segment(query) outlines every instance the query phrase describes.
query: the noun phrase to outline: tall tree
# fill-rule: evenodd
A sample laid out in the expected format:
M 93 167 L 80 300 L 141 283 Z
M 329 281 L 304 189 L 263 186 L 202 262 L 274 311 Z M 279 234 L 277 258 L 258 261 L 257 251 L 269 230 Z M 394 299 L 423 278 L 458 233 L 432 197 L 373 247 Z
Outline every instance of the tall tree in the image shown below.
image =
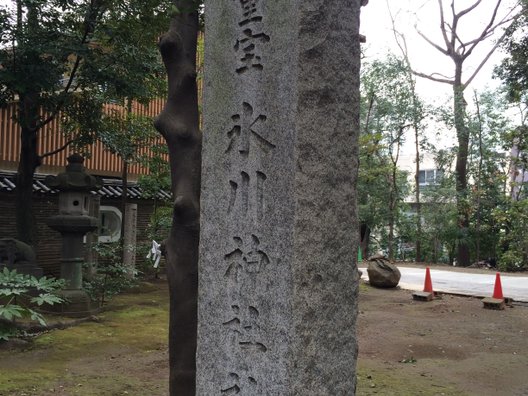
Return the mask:
M 168 99 L 164 108 L 155 122 L 155 126 L 165 139 L 169 149 L 172 189 L 174 200 L 172 226 L 169 236 L 164 245 L 170 291 L 169 357 L 170 369 L 170 395 L 195 395 L 197 324 L 198 261 L 201 167 L 201 144 L 202 140 L 199 122 L 196 64 L 197 41 L 199 26 L 199 2 L 192 0 L 175 0 L 176 13 L 171 22 L 169 31 L 160 39 L 159 46 L 168 75 Z
M 462 39 L 461 28 L 464 18 L 481 4 L 483 0 L 476 0 L 469 6 L 459 11 L 455 10 L 455 1 L 451 0 L 449 7 L 450 13 L 448 18 L 446 14 L 445 0 L 438 0 L 440 24 L 440 32 L 443 39 L 442 43 L 437 43 L 418 30 L 418 34 L 435 49 L 452 61 L 454 74 L 451 78 L 438 76 L 438 73 L 430 74 L 414 71 L 416 75 L 435 81 L 451 85 L 453 92 L 453 111 L 457 140 L 458 149 L 456 161 L 456 191 L 459 237 L 457 258 L 459 265 L 466 266 L 470 263 L 470 252 L 467 240 L 469 228 L 468 181 L 467 175 L 468 151 L 470 135 L 467 123 L 467 116 L 466 111 L 467 103 L 464 97 L 464 92 L 496 49 L 509 33 L 506 28 L 502 34 L 496 34 L 500 28 L 507 27 L 519 17 L 511 9 L 502 17 L 498 16 L 501 9 L 502 0 L 494 0 L 491 15 L 485 26 L 474 37 L 467 39 Z M 477 46 L 493 35 L 498 36 L 496 42 L 466 79 L 463 78 L 465 63 L 472 54 Z
M 414 125 L 415 118 L 414 114 L 415 106 L 418 100 L 413 89 L 412 81 L 408 79 L 407 69 L 404 61 L 390 55 L 383 61 L 375 61 L 370 64 L 366 64 L 362 76 L 362 84 L 364 108 L 363 113 L 363 135 L 361 142 L 369 145 L 361 148 L 362 155 L 365 149 L 369 150 L 376 149 L 361 156 L 362 160 L 362 166 L 366 173 L 360 172 L 359 183 L 360 196 L 362 196 L 361 190 L 366 189 L 373 196 L 372 185 L 363 184 L 364 177 L 371 173 L 380 171 L 384 179 L 384 185 L 378 187 L 386 197 L 388 238 L 387 249 L 389 257 L 393 259 L 395 252 L 395 234 L 404 193 L 400 180 L 400 172 L 398 168 L 398 163 L 405 132 Z M 376 155 L 378 164 L 382 166 L 384 170 L 374 168 L 367 164 L 374 165 L 372 154 Z M 361 209 L 362 205 L 360 200 L 360 217 L 364 216 Z M 366 139 L 370 135 L 374 140 Z
M 424 127 L 423 121 L 426 115 L 424 103 L 418 98 L 415 75 L 412 72 L 412 68 L 410 60 L 408 56 L 407 44 L 404 35 L 398 32 L 395 26 L 395 20 L 392 14 L 390 7 L 387 7 L 391 18 L 394 35 L 397 43 L 401 50 L 405 64 L 404 70 L 407 77 L 412 100 L 412 113 L 411 117 L 412 128 L 414 132 L 415 160 L 415 166 L 414 185 L 416 214 L 415 221 L 415 260 L 418 262 L 422 261 L 422 215 L 420 177 L 421 149 L 425 144 L 424 136 L 422 134 Z
M 504 138 L 508 136 L 512 128 L 511 122 L 507 116 L 507 104 L 501 91 L 488 91 L 480 94 L 474 93 L 474 104 L 475 110 L 469 116 L 469 125 L 473 143 L 470 147 L 469 175 L 473 182 L 473 187 L 470 194 L 470 199 L 473 203 L 470 220 L 473 226 L 472 238 L 475 248 L 474 260 L 478 261 L 482 258 L 497 257 L 496 249 L 500 232 L 494 219 L 493 214 L 497 207 L 504 206 L 506 195 L 504 187 L 508 174 L 509 158 L 503 153 Z
M 143 51 L 145 42 L 153 44 L 164 23 L 168 18 L 169 3 L 158 0 L 135 0 L 124 2 L 109 0 L 72 1 L 54 0 L 15 0 L 13 6 L 1 6 L 0 11 L 0 104 L 12 101 L 19 103 L 15 119 L 20 127 L 21 148 L 17 176 L 16 203 L 17 233 L 19 239 L 31 244 L 36 244 L 36 232 L 32 206 L 32 185 L 34 173 L 44 158 L 66 147 L 60 147 L 49 153 L 40 153 L 38 145 L 39 135 L 45 126 L 58 117 L 69 124 L 64 129 L 84 138 L 79 140 L 79 144 L 92 142 L 99 128 L 103 104 L 109 91 L 124 92 L 135 86 L 139 89 L 141 85 L 130 76 L 134 70 L 142 76 L 143 86 L 149 86 L 145 82 L 147 73 L 152 67 L 148 65 L 152 52 Z M 137 35 L 123 34 L 123 26 L 129 26 L 141 22 L 141 41 Z

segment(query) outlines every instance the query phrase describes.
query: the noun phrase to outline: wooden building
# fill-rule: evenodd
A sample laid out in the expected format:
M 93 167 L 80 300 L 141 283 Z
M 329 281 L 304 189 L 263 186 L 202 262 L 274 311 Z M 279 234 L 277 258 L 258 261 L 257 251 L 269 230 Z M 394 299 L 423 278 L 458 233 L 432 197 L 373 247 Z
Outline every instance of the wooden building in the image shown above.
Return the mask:
M 62 172 L 67 163 L 66 158 L 74 152 L 68 147 L 54 155 L 45 157 L 35 176 L 33 186 L 34 205 L 38 234 L 38 242 L 36 248 L 38 265 L 43 268 L 45 274 L 57 276 L 60 268 L 60 235 L 46 226 L 45 219 L 58 213 L 58 192 L 48 188 L 43 182 L 45 176 Z M 91 154 L 84 164 L 90 174 L 101 177 L 105 185 L 98 191 L 93 193 L 94 201 L 98 202 L 101 226 L 100 242 L 114 241 L 118 238 L 117 229 L 120 229 L 120 215 L 122 211 L 122 200 L 123 188 L 121 179 L 123 168 L 123 162 L 120 157 L 105 149 L 101 142 L 97 142 L 88 149 Z M 0 108 L 0 238 L 16 237 L 15 201 L 16 173 L 20 151 L 20 129 L 13 119 L 16 111 L 16 102 L 4 108 Z M 155 207 L 160 201 L 170 201 L 172 195 L 167 191 L 158 191 L 156 198 L 146 198 L 137 184 L 138 176 L 147 174 L 148 170 L 138 164 L 129 164 L 127 171 L 128 177 L 127 202 L 137 204 L 137 233 L 138 243 L 147 243 L 145 231 Z M 52 151 L 65 145 L 67 141 L 61 130 L 59 116 L 40 131 L 38 145 L 40 154 Z M 133 113 L 151 116 L 158 115 L 164 104 L 164 99 L 153 100 L 147 107 L 134 102 Z M 140 154 L 149 155 L 149 148 L 142 148 Z

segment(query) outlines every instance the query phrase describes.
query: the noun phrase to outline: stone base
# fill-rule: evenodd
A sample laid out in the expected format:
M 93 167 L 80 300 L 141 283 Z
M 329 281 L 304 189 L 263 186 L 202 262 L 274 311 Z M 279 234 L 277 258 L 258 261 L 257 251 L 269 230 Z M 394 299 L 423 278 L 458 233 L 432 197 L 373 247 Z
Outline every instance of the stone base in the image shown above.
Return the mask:
M 483 307 L 487 309 L 500 310 L 504 310 L 506 305 L 504 299 L 497 299 L 490 297 L 486 298 L 485 297 L 482 301 L 483 303 Z
M 99 309 L 91 307 L 91 300 L 87 293 L 83 290 L 63 290 L 57 294 L 66 301 L 61 304 L 48 305 L 43 309 L 46 313 L 76 318 L 87 317 L 96 313 Z
M 415 292 L 411 295 L 413 296 L 413 300 L 420 301 L 432 301 L 434 298 L 434 293 L 428 292 Z

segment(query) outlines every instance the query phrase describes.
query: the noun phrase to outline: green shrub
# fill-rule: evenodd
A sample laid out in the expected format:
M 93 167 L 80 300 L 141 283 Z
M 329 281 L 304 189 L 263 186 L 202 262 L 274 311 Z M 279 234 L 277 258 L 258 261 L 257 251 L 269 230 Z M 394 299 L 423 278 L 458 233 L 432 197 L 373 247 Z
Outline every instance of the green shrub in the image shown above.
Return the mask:
M 35 305 L 40 306 L 46 304 L 53 305 L 64 301 L 54 293 L 64 286 L 64 281 L 43 277 L 39 279 L 30 275 L 20 274 L 15 270 L 10 270 L 4 267 L 0 274 L 0 320 L 0 340 L 7 340 L 11 337 L 19 335 L 20 331 L 17 326 L 16 319 L 27 319 L 38 322 L 43 326 L 47 326 L 43 316 L 30 307 Z
M 98 255 L 98 261 L 95 273 L 89 279 L 84 279 L 83 287 L 93 301 L 102 306 L 114 296 L 136 284 L 136 271 L 130 274 L 130 269 L 124 266 L 122 260 L 123 254 L 123 248 L 120 242 L 115 242 L 111 243 L 97 243 L 94 248 Z
M 159 206 L 151 215 L 146 231 L 146 235 L 148 242 L 143 243 L 138 246 L 138 253 L 142 259 L 146 257 L 152 246 L 152 240 L 156 240 L 159 244 L 168 237 L 172 223 L 172 206 Z M 160 267 L 154 269 L 152 260 L 145 259 L 140 261 L 138 267 L 142 275 L 158 277 L 163 260 L 160 263 Z
M 528 200 L 513 201 L 513 200 L 501 208 L 496 210 L 494 214 L 495 218 L 501 225 L 500 245 L 502 250 L 498 263 L 499 269 L 503 271 L 518 271 L 528 268 L 528 234 L 525 232 L 528 227 Z

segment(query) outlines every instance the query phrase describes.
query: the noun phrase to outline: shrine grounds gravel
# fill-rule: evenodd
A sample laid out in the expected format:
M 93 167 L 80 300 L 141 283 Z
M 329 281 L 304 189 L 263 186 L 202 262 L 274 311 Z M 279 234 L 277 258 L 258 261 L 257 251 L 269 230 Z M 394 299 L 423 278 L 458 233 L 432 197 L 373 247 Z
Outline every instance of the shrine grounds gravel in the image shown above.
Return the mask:
M 357 395 L 470 395 L 519 396 L 528 395 L 528 306 L 515 305 L 503 311 L 484 310 L 480 299 L 446 295 L 431 302 L 414 302 L 409 291 L 397 289 L 391 290 L 374 289 L 363 283 L 360 288 L 358 326 L 359 351 Z M 168 394 L 168 362 L 167 339 L 168 317 L 168 290 L 165 282 L 145 283 L 135 292 L 117 296 L 95 320 L 42 334 L 28 342 L 11 342 L 0 346 L 0 395 L 125 395 L 152 396 Z

